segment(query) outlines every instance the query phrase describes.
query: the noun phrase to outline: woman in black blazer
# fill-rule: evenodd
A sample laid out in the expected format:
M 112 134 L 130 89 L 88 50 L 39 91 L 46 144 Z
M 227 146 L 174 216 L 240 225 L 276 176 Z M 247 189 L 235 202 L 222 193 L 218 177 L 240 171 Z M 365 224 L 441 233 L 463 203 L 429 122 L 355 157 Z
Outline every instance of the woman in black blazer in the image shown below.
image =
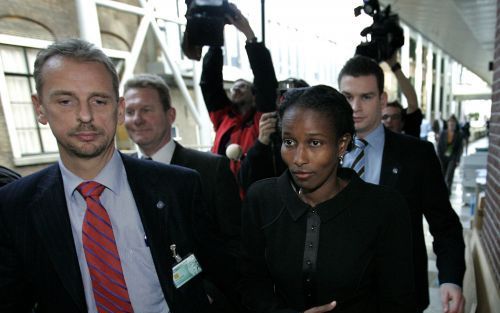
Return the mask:
M 282 176 L 257 182 L 250 188 L 243 208 L 242 235 L 243 252 L 242 269 L 243 276 L 239 286 L 243 295 L 243 304 L 252 312 L 384 312 L 416 312 L 415 301 L 409 212 L 402 197 L 390 189 L 363 182 L 352 170 L 340 168 L 339 161 L 350 147 L 354 129 L 351 107 L 342 95 L 332 87 L 320 86 L 296 89 L 288 92 L 280 109 L 283 142 L 281 152 L 288 169 Z
M 456 115 L 451 115 L 447 121 L 447 128 L 442 131 L 439 137 L 438 146 L 437 145 L 438 156 L 441 163 L 442 171 L 444 177 L 448 188 L 448 194 L 451 195 L 452 186 L 455 169 L 460 160 L 463 148 L 463 137 L 461 133 Z

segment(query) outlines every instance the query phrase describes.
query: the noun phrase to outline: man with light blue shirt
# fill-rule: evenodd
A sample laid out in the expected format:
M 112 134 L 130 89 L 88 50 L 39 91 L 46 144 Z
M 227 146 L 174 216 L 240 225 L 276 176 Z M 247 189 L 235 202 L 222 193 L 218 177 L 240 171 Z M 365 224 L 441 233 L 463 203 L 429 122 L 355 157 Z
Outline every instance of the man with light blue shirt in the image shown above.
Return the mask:
M 425 216 L 434 239 L 433 247 L 436 254 L 443 312 L 452 313 L 461 313 L 464 309 L 464 299 L 461 288 L 465 270 L 464 247 L 461 224 L 449 201 L 446 186 L 440 170 L 439 161 L 431 144 L 412 137 L 394 133 L 384 128 L 381 122 L 382 110 L 387 101 L 387 95 L 384 91 L 384 73 L 378 64 L 373 60 L 363 56 L 356 56 L 347 61 L 338 76 L 339 88 L 352 106 L 356 135 L 354 139 L 355 148 L 344 157 L 343 166 L 354 168 L 364 180 L 371 183 L 390 186 L 399 191 L 406 199 L 412 219 L 412 233 L 414 249 L 415 279 L 419 312 L 423 312 L 429 304 L 427 268 L 427 255 L 421 218 Z
M 114 147 L 115 128 L 124 121 L 124 100 L 118 96 L 118 76 L 111 60 L 91 44 L 80 39 L 70 39 L 53 44 L 39 53 L 35 62 L 34 72 L 37 94 L 32 97 L 38 121 L 49 126 L 57 141 L 60 155 L 59 162 L 39 172 L 0 188 L 0 312 L 210 312 L 211 308 L 203 288 L 200 275 L 194 276 L 181 286 L 177 282 L 179 273 L 176 269 L 190 253 L 205 260 L 200 265 L 210 267 L 209 248 L 199 244 L 199 236 L 203 234 L 203 229 L 194 232 L 191 217 L 197 214 L 201 220 L 206 214 L 202 200 L 199 175 L 193 171 L 134 159 L 120 154 Z

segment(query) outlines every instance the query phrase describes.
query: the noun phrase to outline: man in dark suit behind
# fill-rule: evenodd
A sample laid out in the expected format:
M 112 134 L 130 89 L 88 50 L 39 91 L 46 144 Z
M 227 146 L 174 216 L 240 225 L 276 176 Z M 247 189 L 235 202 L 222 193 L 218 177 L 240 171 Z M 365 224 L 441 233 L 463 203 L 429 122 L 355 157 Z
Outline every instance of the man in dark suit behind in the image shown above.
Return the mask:
M 140 74 L 127 81 L 124 88 L 125 112 L 125 126 L 130 137 L 138 146 L 139 150 L 135 156 L 167 164 L 172 164 L 196 170 L 201 176 L 204 197 L 214 224 L 213 230 L 215 235 L 223 239 L 228 250 L 235 255 L 239 255 L 241 202 L 237 184 L 229 166 L 229 160 L 221 156 L 184 147 L 172 139 L 171 129 L 176 117 L 176 110 L 172 105 L 169 87 L 160 76 L 149 74 Z M 231 285 L 223 291 L 226 293 L 234 291 Z M 220 306 L 218 310 L 224 310 Z M 237 299 L 232 299 L 237 303 Z
M 57 140 L 60 156 L 59 162 L 39 172 L 11 183 L 0 190 L 0 301 L 0 312 L 132 312 L 210 312 L 211 309 L 199 274 L 180 287 L 174 287 L 173 268 L 179 260 L 173 257 L 169 247 L 175 244 L 174 254 L 184 257 L 192 252 L 199 259 L 204 271 L 210 271 L 214 263 L 224 263 L 224 259 L 216 259 L 217 249 L 200 244 L 204 226 L 191 223 L 202 219 L 207 215 L 202 202 L 200 177 L 195 171 L 130 158 L 120 154 L 114 147 L 115 128 L 124 121 L 124 100 L 118 96 L 118 76 L 111 60 L 91 44 L 80 39 L 71 39 L 53 44 L 39 53 L 35 62 L 34 72 L 37 94 L 32 97 L 38 121 L 44 125 L 48 124 Z M 97 196 L 92 190 L 99 190 Z
M 363 139 L 366 146 L 363 151 L 364 158 L 358 157 L 360 148 L 353 149 L 344 159 L 344 166 L 360 169 L 359 175 L 367 182 L 395 187 L 405 198 L 411 211 L 416 290 L 419 312 L 423 311 L 429 303 L 427 269 L 427 256 L 422 221 L 424 215 L 434 240 L 433 247 L 436 255 L 443 311 L 449 313 L 461 313 L 464 309 L 464 300 L 461 287 L 465 270 L 464 251 L 464 243 L 461 224 L 449 201 L 446 186 L 440 170 L 440 165 L 432 144 L 407 136 L 394 133 L 384 128 L 381 122 L 382 109 L 387 101 L 387 95 L 384 91 L 384 74 L 377 62 L 362 56 L 355 56 L 345 64 L 339 75 L 339 85 L 340 89 L 352 106 L 356 133 L 355 140 Z M 359 162 L 364 159 L 364 166 Z

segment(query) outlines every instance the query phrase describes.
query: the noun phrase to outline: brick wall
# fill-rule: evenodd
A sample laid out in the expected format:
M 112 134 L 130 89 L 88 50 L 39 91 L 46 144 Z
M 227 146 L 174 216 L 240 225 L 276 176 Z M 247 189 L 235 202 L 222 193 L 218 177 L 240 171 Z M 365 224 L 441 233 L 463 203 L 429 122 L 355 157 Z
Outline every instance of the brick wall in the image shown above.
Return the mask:
M 0 16 L 12 16 L 30 19 L 50 30 L 58 39 L 78 36 L 78 21 L 76 18 L 76 7 L 74 1 L 46 0 L 24 0 L 22 1 L 0 1 Z M 24 29 L 19 29 L 15 23 L 7 23 L 2 25 L 0 33 L 21 36 L 26 36 Z M 50 40 L 50 38 L 38 37 L 35 31 L 30 37 L 35 38 Z
M 481 240 L 491 265 L 497 287 L 500 288 L 500 205 L 500 17 L 500 0 L 497 0 L 497 19 L 495 45 L 493 82 L 492 91 L 492 102 L 489 137 L 489 149 L 487 171 L 488 171 L 486 195 L 486 206 L 484 220 L 484 225 L 481 232 Z

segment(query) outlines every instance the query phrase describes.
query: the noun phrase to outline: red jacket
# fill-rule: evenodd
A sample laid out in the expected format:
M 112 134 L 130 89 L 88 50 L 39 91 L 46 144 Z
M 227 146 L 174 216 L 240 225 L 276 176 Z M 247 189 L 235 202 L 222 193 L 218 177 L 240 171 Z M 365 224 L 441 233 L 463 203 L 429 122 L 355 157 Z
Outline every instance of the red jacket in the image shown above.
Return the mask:
M 203 58 L 203 69 L 200 84 L 207 109 L 216 133 L 215 140 L 211 152 L 225 156 L 226 146 L 234 142 L 242 147 L 244 159 L 247 150 L 257 141 L 259 130 L 259 121 L 262 113 L 274 111 L 276 107 L 277 83 L 271 56 L 268 49 L 261 43 L 250 43 L 245 46 L 254 77 L 255 103 L 255 109 L 242 116 L 232 110 L 232 104 L 223 87 L 223 56 L 221 47 L 211 47 Z M 237 161 L 231 161 L 231 169 L 236 177 L 241 163 Z
M 225 155 L 226 144 L 232 143 L 236 143 L 240 145 L 242 149 L 242 160 L 246 155 L 247 151 L 254 145 L 255 141 L 258 137 L 259 131 L 259 122 L 262 112 L 250 111 L 244 116 L 233 111 L 230 106 L 218 111 L 209 112 L 209 115 L 214 127 L 216 134 L 215 140 L 211 150 L 213 153 Z M 232 171 L 236 174 L 238 173 L 240 166 L 240 162 L 231 160 L 230 165 Z M 229 136 L 229 140 L 223 140 Z

